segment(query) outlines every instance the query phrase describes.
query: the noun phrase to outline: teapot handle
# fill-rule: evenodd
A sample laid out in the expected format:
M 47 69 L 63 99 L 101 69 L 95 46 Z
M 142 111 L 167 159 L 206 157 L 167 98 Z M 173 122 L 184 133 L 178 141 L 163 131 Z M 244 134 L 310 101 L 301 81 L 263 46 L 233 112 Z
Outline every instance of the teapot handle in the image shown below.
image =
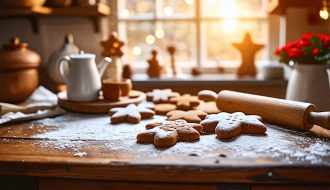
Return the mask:
M 61 76 L 64 80 L 67 85 L 68 83 L 68 79 L 67 75 L 64 71 L 63 63 L 66 62 L 70 65 L 71 60 L 69 56 L 66 56 L 64 57 L 59 60 L 58 69 L 59 72 Z

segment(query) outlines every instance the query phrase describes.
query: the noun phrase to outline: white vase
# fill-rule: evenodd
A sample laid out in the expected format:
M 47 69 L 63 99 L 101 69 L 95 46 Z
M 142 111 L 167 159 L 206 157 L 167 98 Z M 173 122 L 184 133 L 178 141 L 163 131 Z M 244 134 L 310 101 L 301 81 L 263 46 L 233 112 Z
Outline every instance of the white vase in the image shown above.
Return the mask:
M 317 106 L 317 111 L 330 111 L 330 89 L 329 78 L 327 69 L 330 68 L 329 64 L 325 65 L 295 64 L 288 83 L 286 94 L 286 99 L 304 102 L 311 103 Z

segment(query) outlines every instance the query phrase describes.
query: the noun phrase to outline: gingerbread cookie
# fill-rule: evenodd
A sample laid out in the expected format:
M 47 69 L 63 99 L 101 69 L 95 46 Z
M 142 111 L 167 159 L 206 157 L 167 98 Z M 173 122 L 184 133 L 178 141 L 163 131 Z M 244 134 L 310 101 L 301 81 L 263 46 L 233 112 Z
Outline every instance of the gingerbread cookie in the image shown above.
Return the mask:
M 147 130 L 138 134 L 137 137 L 137 142 L 140 143 L 152 143 L 157 147 L 167 147 L 175 145 L 178 140 L 181 141 L 194 141 L 198 140 L 200 136 L 200 132 L 202 131 L 202 125 L 193 123 L 187 123 L 186 121 L 182 120 L 175 120 L 177 121 L 172 121 L 158 122 L 147 124 L 146 127 Z
M 147 96 L 147 101 L 151 101 L 155 103 L 168 103 L 170 98 L 175 97 L 180 95 L 180 94 L 176 92 L 172 92 L 172 90 L 170 89 L 155 89 L 151 92 L 147 92 L 146 94 Z
M 181 119 L 186 121 L 190 123 L 200 123 L 208 114 L 202 111 L 198 110 L 183 111 L 179 110 L 175 110 L 167 113 L 168 120 L 172 120 L 170 121 Z
M 126 122 L 135 123 L 139 123 L 141 119 L 144 119 L 153 117 L 155 115 L 154 111 L 151 110 L 143 107 L 137 106 L 133 104 L 131 104 L 126 107 L 121 108 L 123 107 L 114 108 L 110 109 L 109 114 L 111 117 L 111 123 L 117 123 Z
M 165 103 L 163 104 L 157 104 L 153 107 L 155 108 L 153 108 L 157 115 L 165 115 L 169 112 L 177 109 L 177 106 L 173 104 Z
M 209 115 L 199 124 L 203 125 L 203 131 L 210 132 L 215 132 L 220 139 L 230 139 L 238 136 L 242 133 L 249 134 L 261 134 L 265 133 L 267 129 L 266 129 L 265 125 L 261 122 L 261 118 L 260 116 L 252 115 L 245 115 L 244 113 L 240 112 L 231 113 L 221 112 L 221 113 Z
M 206 102 L 214 102 L 216 99 L 218 95 L 214 92 L 210 90 L 203 90 L 199 92 L 198 95 L 199 100 L 202 100 Z
M 200 102 L 196 96 L 192 96 L 189 94 L 183 94 L 185 95 L 181 96 L 174 97 L 170 99 L 170 103 L 176 104 L 177 105 L 177 109 L 182 110 L 190 110 L 199 105 Z
M 194 108 L 196 110 L 200 110 L 206 112 L 208 114 L 216 114 L 220 112 L 220 111 L 217 107 L 216 102 L 201 102 L 200 105 Z

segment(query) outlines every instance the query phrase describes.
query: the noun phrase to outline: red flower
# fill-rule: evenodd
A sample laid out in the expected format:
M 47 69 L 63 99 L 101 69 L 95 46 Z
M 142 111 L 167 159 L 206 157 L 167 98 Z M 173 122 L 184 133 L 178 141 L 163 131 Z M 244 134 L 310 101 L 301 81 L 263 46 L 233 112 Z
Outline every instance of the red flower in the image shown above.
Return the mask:
M 304 40 L 300 40 L 299 43 L 303 46 L 310 46 L 311 42 L 310 44 L 310 41 Z
M 285 51 L 286 47 L 287 46 L 281 46 L 283 47 L 276 48 L 275 54 L 279 56 L 281 52 Z
M 325 34 L 319 33 L 316 35 L 321 39 L 322 43 L 323 46 L 327 46 L 329 44 L 330 40 L 330 36 Z
M 289 64 L 291 60 L 294 62 L 303 64 L 308 63 L 312 60 L 317 64 L 324 64 L 330 61 L 330 35 L 321 33 L 315 34 L 307 33 L 302 35 L 300 41 L 295 41 L 289 42 L 284 46 L 276 49 L 275 54 L 280 57 L 280 61 L 284 63 Z
M 315 57 L 316 56 L 320 53 L 320 50 L 316 48 L 315 47 L 312 51 L 312 53 Z
M 299 41 L 297 42 L 289 42 L 286 47 L 286 50 L 289 58 L 298 58 L 302 53 L 302 45 Z
M 301 36 L 301 40 L 304 40 L 309 41 L 311 39 L 312 35 L 311 33 L 306 33 Z
M 312 34 L 310 33 L 306 33 L 302 35 L 301 38 L 301 44 L 305 46 L 309 46 L 311 43 L 310 44 L 310 40 L 312 36 Z

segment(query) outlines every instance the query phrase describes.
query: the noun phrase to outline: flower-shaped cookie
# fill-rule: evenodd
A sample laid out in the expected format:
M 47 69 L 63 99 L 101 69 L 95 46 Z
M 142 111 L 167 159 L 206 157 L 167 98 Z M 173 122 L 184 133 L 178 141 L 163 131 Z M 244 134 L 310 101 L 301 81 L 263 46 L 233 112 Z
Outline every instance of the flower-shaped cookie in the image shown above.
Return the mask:
M 175 92 L 171 92 L 173 91 L 170 89 L 155 89 L 151 92 L 148 92 L 146 93 L 147 97 L 147 101 L 151 101 L 157 104 L 160 103 L 168 103 L 170 98 L 174 97 L 179 96 L 179 93 Z
M 137 137 L 137 142 L 140 143 L 152 143 L 157 147 L 167 147 L 175 145 L 178 140 L 181 141 L 194 141 L 198 140 L 200 136 L 200 132 L 202 131 L 202 125 L 193 123 L 187 123 L 186 121 L 182 120 L 175 120 L 177 121 L 172 121 L 158 122 L 147 124 L 146 127 L 147 130 L 138 134 Z
M 200 101 L 199 103 L 198 97 L 194 96 L 192 96 L 189 94 L 185 94 L 181 96 L 174 97 L 170 99 L 170 103 L 176 104 L 177 105 L 177 109 L 182 110 L 190 110 L 199 105 Z
M 175 120 L 182 119 L 190 123 L 200 123 L 202 119 L 204 119 L 208 114 L 202 111 L 198 110 L 183 111 L 179 110 L 175 110 L 167 113 L 168 120 L 172 120 L 171 121 Z
M 220 112 L 222 113 L 208 115 L 205 120 L 204 120 L 199 124 L 203 125 L 203 131 L 210 132 L 215 132 L 220 139 L 228 139 L 233 138 L 238 136 L 242 133 L 249 134 L 262 134 L 266 132 L 266 127 L 261 121 L 261 117 L 254 115 L 246 115 L 241 112 L 236 112 L 231 114 L 224 112 Z
M 151 110 L 143 107 L 137 106 L 133 104 L 131 104 L 126 107 L 122 107 L 114 108 L 110 109 L 109 114 L 111 117 L 111 123 L 131 122 L 132 123 L 139 123 L 141 119 L 144 119 L 153 117 L 155 115 L 154 111 Z

